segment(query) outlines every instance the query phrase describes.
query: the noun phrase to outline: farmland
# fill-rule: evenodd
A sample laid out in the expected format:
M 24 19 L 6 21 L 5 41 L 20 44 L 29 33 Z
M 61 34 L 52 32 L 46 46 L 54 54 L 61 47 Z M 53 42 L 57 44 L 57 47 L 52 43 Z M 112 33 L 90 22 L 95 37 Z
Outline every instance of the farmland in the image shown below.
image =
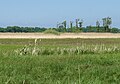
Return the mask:
M 38 39 L 28 38 L 21 39 L 9 38 L 1 38 L 0 41 L 0 84 L 119 84 L 120 80 L 120 39 L 118 38 L 83 38 L 63 38 L 59 39 L 59 38 L 55 39 L 45 38 Z

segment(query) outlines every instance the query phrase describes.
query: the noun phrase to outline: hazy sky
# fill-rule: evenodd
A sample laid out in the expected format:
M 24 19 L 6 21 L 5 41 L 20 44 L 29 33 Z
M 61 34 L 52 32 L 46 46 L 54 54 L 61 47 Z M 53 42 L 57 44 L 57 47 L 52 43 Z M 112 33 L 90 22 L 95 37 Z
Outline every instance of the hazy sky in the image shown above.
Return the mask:
M 65 20 L 70 21 L 75 21 L 76 18 L 80 18 L 84 20 L 84 26 L 91 25 L 95 25 L 96 21 L 97 20 L 101 21 L 101 25 L 102 23 L 102 18 L 105 17 L 109 16 L 112 17 L 113 21 L 113 27 L 120 27 L 120 0 L 0 0 L 0 25 L 1 27 L 17 25 L 15 26 L 32 26 L 49 27 L 56 27 L 56 23 L 59 22 L 61 22 Z

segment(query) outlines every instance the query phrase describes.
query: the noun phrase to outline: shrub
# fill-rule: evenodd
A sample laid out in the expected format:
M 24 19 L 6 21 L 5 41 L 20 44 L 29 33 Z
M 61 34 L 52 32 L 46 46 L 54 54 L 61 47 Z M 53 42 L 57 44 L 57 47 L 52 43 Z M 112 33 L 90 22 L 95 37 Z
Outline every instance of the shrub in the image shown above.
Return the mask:
M 49 34 L 60 35 L 60 33 L 53 29 L 46 29 L 48 30 L 44 31 L 45 34 Z

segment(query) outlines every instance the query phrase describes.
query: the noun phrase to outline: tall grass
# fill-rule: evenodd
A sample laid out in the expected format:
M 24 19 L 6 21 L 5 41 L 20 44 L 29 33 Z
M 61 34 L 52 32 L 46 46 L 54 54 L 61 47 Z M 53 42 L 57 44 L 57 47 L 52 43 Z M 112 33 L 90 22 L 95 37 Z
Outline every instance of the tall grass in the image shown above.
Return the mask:
M 61 47 L 53 48 L 38 47 L 37 48 L 36 40 L 35 38 L 35 42 L 34 46 L 25 46 L 21 49 L 19 49 L 15 50 L 16 54 L 19 55 L 73 55 L 88 54 L 96 54 L 111 53 L 116 53 L 120 52 L 120 47 L 115 45 L 109 46 L 105 46 L 104 44 L 98 45 L 93 45 L 81 44 L 81 46 L 74 47 L 70 48 L 59 48 Z
M 28 55 L 24 56 L 13 55 L 7 56 L 0 56 L 0 84 L 119 84 L 120 80 L 120 64 L 119 66 L 120 60 L 120 54 L 91 54 L 93 55 L 87 54 L 83 54 L 85 55 L 75 55 L 67 56 L 69 55 L 59 56 L 54 55 L 46 56 L 32 56 Z
M 119 41 L 120 43 L 120 39 L 97 39 L 99 40 L 93 39 L 51 39 L 41 39 L 43 40 L 37 39 L 32 40 L 30 39 L 21 39 L 23 40 L 16 39 L 10 40 L 12 39 L 8 39 L 2 40 L 0 38 L 0 84 L 119 84 L 120 82 L 120 46 Z

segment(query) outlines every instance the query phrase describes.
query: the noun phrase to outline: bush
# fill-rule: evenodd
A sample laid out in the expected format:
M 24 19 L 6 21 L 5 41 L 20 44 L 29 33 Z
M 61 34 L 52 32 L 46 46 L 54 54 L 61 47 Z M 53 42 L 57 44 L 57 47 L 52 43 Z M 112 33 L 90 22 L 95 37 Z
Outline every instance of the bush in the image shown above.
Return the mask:
M 44 31 L 45 34 L 49 34 L 60 35 L 60 33 L 53 29 L 46 29 L 48 30 Z

